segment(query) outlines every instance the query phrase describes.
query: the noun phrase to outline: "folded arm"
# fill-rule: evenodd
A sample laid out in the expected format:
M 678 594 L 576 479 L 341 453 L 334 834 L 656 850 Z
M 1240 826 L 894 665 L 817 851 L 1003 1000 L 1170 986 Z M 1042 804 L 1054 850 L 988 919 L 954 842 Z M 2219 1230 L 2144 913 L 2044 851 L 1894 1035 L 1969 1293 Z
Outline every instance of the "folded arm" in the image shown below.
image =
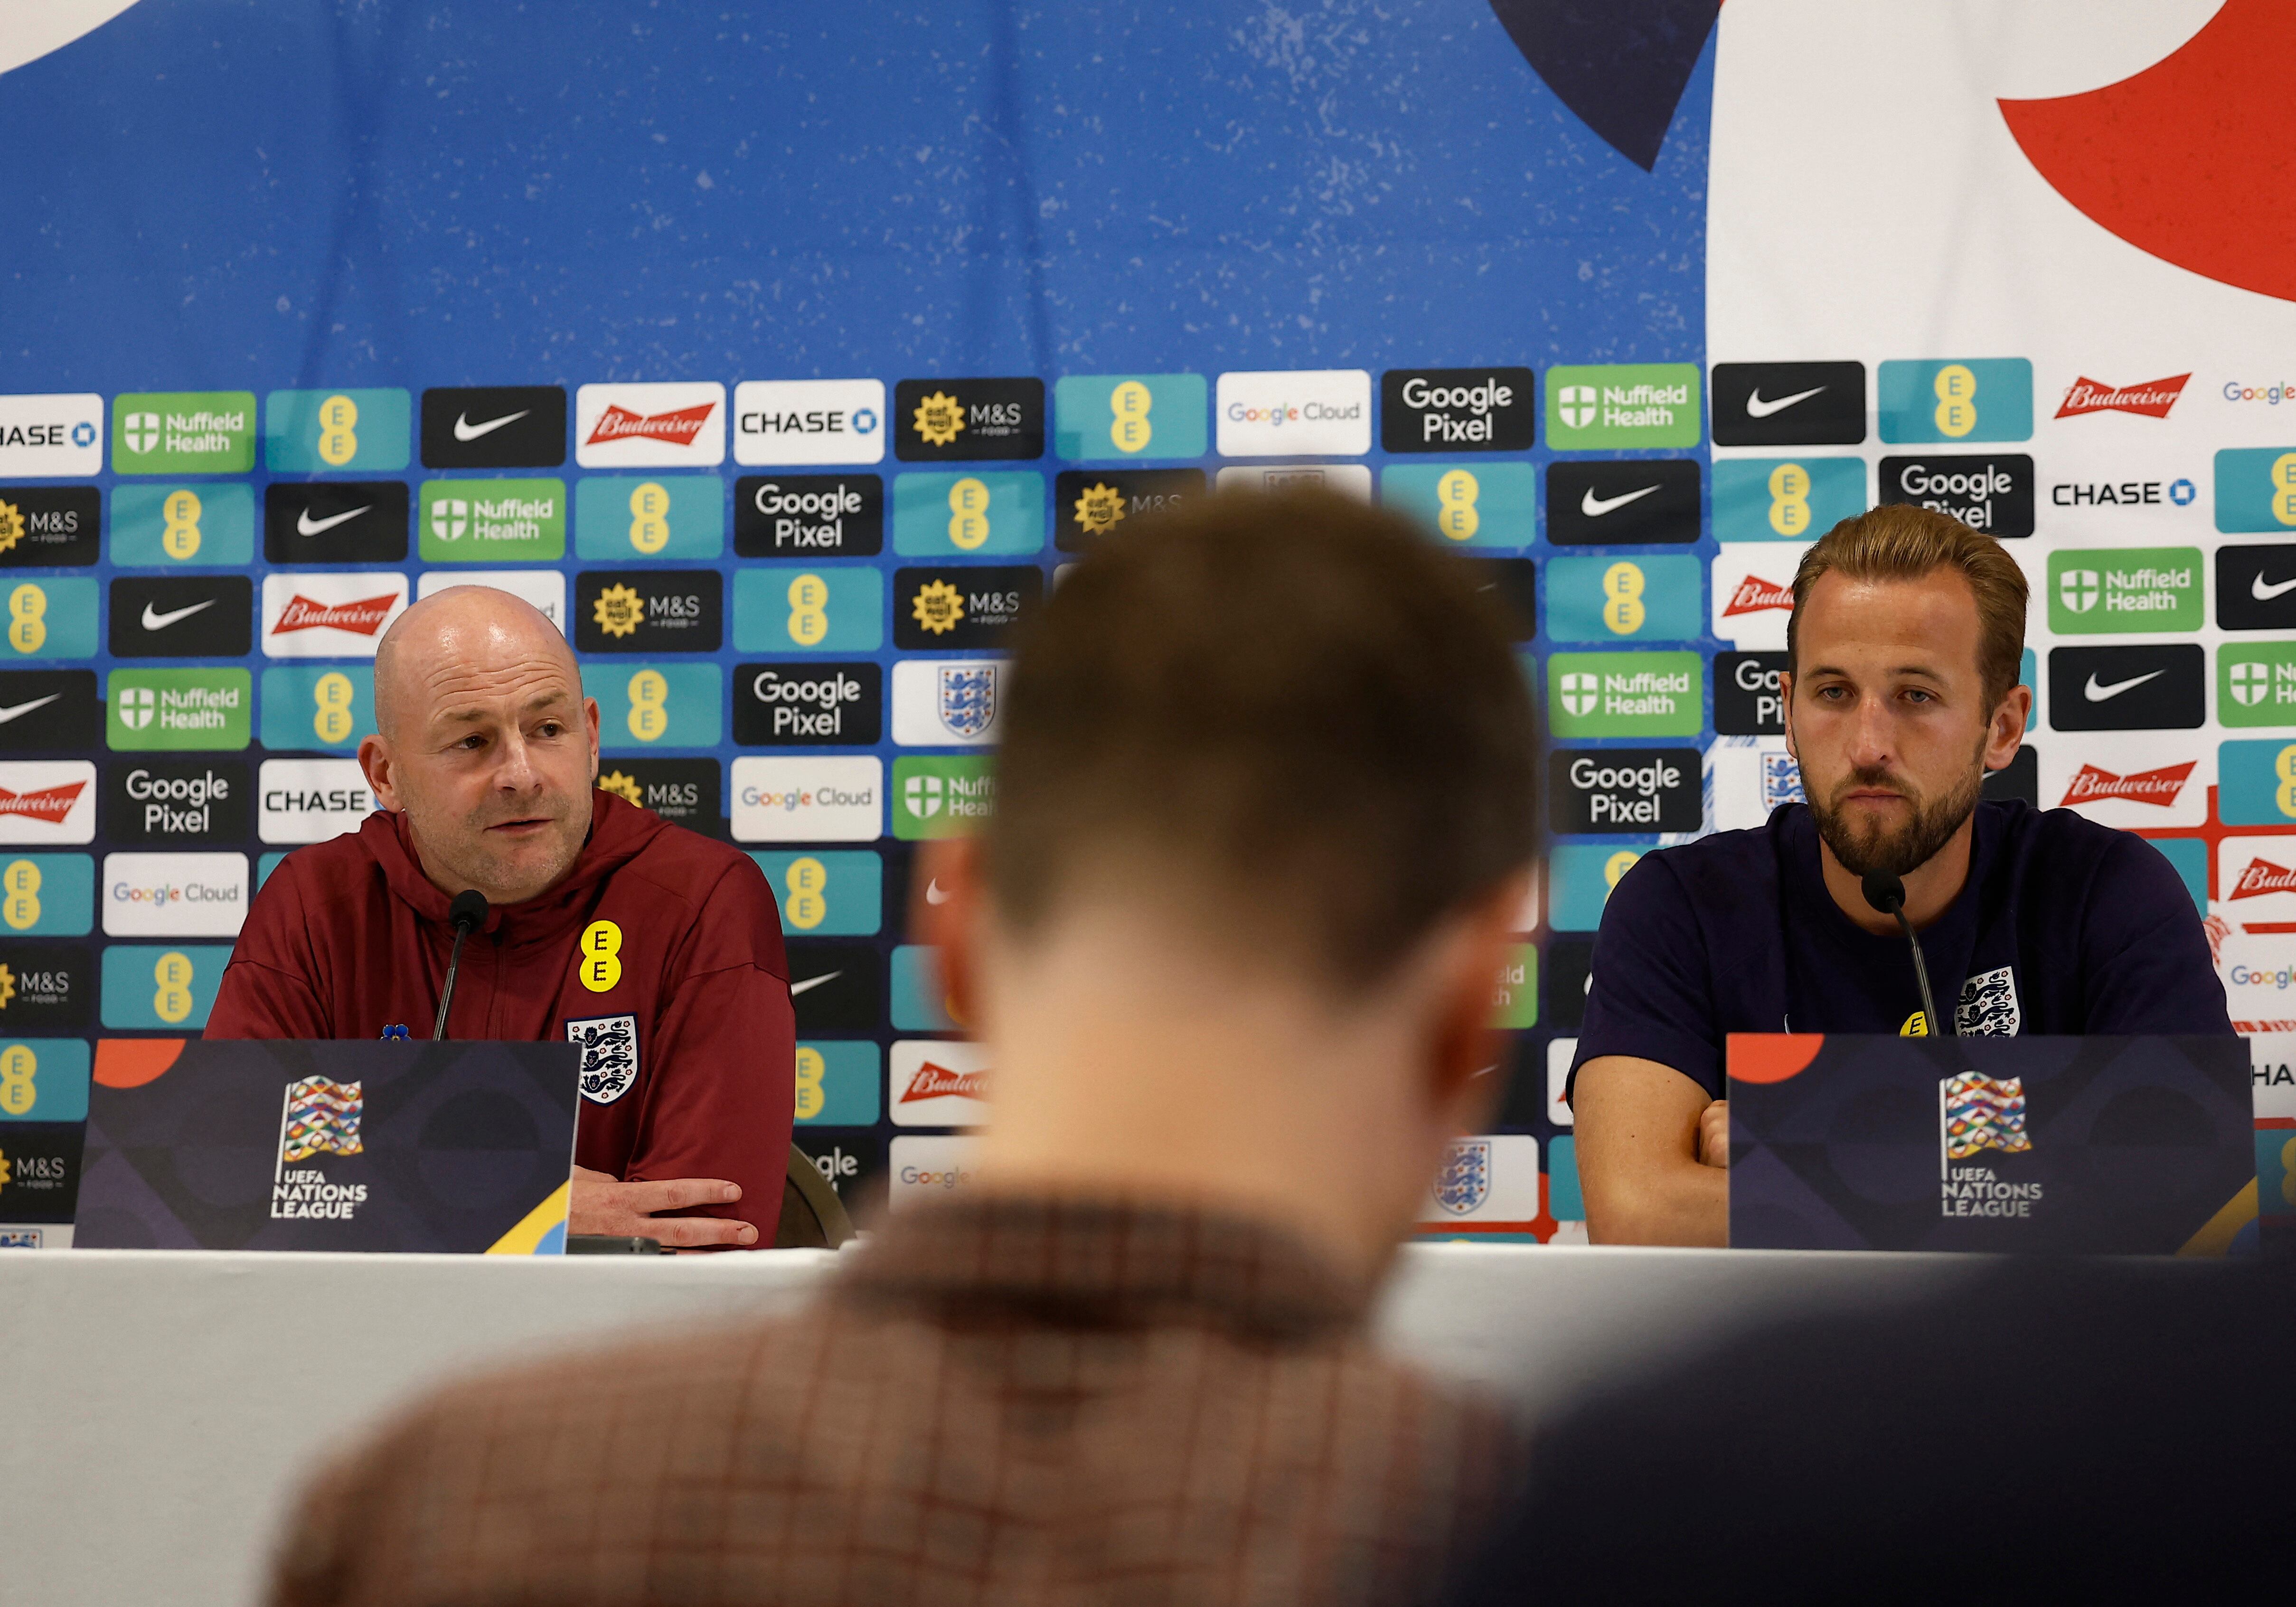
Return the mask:
M 1614 1054 L 1590 1060 L 1578 1069 L 1573 1091 L 1577 1156 L 1591 1241 L 1600 1243 L 1723 1246 L 1728 1244 L 1726 1102 L 1714 1101 L 1696 1081 L 1657 1062 Z

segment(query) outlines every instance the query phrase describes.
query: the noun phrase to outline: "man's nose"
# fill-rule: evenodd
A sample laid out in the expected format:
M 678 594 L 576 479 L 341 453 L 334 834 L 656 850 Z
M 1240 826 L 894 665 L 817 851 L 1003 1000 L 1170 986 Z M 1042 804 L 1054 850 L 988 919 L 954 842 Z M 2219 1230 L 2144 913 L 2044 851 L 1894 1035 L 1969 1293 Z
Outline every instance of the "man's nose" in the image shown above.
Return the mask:
M 496 783 L 502 790 L 518 792 L 532 791 L 539 783 L 538 773 L 532 763 L 530 750 L 521 733 L 513 732 L 506 737 L 500 746 Z
M 1894 756 L 1894 725 L 1887 699 L 1879 697 L 1862 698 L 1851 732 L 1850 761 L 1862 769 L 1885 766 Z

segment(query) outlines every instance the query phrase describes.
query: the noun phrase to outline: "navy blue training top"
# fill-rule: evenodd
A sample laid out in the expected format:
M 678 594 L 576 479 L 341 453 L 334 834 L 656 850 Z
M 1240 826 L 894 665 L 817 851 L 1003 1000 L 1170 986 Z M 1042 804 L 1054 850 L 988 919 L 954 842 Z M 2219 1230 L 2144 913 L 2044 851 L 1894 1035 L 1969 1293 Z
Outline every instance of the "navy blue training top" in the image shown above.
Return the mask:
M 1602 917 L 1573 1069 L 1605 1054 L 1640 1057 L 1679 1070 L 1718 1099 L 1724 1091 L 1726 1035 L 1734 1032 L 1899 1033 L 1922 1008 L 1909 950 L 1902 934 L 1873 935 L 1850 922 L 1824 886 L 1815 820 L 1805 804 L 1781 806 L 1761 828 L 1723 832 L 1644 856 L 1614 888 Z M 1944 915 L 1919 935 L 1932 988 L 1964 1035 L 2234 1035 L 2225 996 L 2194 900 L 2173 866 L 2144 840 L 2064 809 L 2040 812 L 2021 801 L 1982 801 L 1976 808 L 1969 880 Z

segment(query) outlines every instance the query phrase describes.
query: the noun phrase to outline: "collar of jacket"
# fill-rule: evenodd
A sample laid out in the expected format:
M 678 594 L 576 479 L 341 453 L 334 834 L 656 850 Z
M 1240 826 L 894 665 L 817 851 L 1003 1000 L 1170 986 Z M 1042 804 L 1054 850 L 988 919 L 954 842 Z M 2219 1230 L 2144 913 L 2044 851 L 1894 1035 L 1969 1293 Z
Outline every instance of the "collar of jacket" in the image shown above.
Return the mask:
M 491 906 L 481 933 L 512 946 L 560 940 L 594 906 L 597 885 L 641 851 L 668 825 L 660 817 L 611 793 L 593 790 L 591 829 L 573 866 L 561 881 L 539 895 L 516 905 Z M 371 816 L 360 825 L 360 842 L 382 872 L 394 896 L 425 921 L 446 925 L 450 899 L 423 873 L 403 813 L 380 812 Z
M 1354 1285 L 1294 1235 L 1267 1223 L 1183 1204 L 1118 1199 L 1046 1198 L 1016 1194 L 955 1199 L 908 1210 L 877 1232 L 840 1277 L 850 1298 L 927 1304 L 979 1316 L 998 1312 L 1056 1326 L 1122 1327 L 1207 1322 L 1249 1336 L 1298 1342 L 1330 1336 L 1361 1323 L 1374 1291 Z

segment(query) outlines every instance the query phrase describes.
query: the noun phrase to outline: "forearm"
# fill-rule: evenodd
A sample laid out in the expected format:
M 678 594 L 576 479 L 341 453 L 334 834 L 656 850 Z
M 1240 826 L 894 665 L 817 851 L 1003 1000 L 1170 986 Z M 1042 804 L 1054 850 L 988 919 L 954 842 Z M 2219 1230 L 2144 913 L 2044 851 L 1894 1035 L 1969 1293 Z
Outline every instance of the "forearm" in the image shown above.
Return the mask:
M 1726 1157 L 1726 1105 L 1718 1105 L 1699 1083 L 1666 1065 L 1629 1056 L 1603 1056 L 1580 1067 L 1575 1082 L 1576 1148 L 1590 1240 L 1600 1243 L 1722 1246 L 1728 1242 L 1727 1169 L 1701 1159 L 1703 1141 L 1718 1162 Z M 1702 1127 L 1711 1128 L 1710 1138 L 1702 1140 Z
M 1611 1178 L 1606 1187 L 1585 1189 L 1589 1241 L 1597 1243 L 1726 1247 L 1728 1241 L 1728 1175 L 1726 1169 L 1687 1161 L 1636 1168 L 1629 1175 Z

